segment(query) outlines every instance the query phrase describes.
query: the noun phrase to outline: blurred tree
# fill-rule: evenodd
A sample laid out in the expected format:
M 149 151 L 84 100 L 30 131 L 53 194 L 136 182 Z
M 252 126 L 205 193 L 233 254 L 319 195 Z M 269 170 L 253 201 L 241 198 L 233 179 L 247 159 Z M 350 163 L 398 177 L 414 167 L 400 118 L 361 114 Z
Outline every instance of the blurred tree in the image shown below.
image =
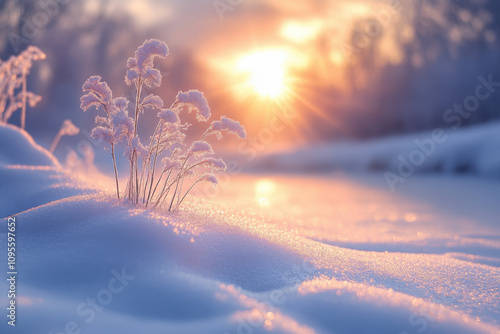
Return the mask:
M 405 132 L 428 130 L 438 126 L 444 126 L 443 113 L 455 103 L 462 103 L 466 96 L 473 94 L 478 83 L 477 77 L 491 74 L 500 81 L 500 64 L 497 60 L 500 55 L 500 5 L 498 1 L 435 0 L 401 1 L 394 0 L 389 7 L 354 21 L 350 29 L 349 40 L 342 46 L 345 63 L 343 74 L 336 72 L 337 77 L 343 75 L 350 91 L 343 97 L 336 95 L 329 106 L 332 115 L 348 128 L 344 131 L 354 137 L 372 137 Z M 500 118 L 500 92 L 482 103 L 479 108 L 462 124 L 469 125 Z M 339 49 L 339 43 L 317 43 L 316 54 L 321 56 L 321 66 L 332 71 L 338 71 L 330 55 Z M 335 138 L 338 134 L 324 126 L 323 120 L 317 119 L 315 124 L 325 137 Z M 383 17 L 388 13 L 393 13 L 387 18 Z M 330 39 L 337 38 L 330 35 Z

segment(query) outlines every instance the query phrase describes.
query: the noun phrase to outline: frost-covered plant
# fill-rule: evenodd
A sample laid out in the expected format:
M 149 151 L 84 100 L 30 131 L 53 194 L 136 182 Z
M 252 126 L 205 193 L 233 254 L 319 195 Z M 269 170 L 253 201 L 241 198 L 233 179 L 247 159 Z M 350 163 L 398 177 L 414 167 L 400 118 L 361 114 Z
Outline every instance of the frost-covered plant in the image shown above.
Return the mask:
M 105 141 L 110 144 L 115 172 L 117 195 L 120 199 L 119 183 L 115 157 L 115 145 L 123 141 L 126 145 L 124 155 L 129 159 L 129 176 L 125 192 L 125 196 L 129 203 L 155 207 L 167 203 L 169 211 L 175 210 L 198 182 L 212 182 L 215 186 L 218 182 L 214 172 L 226 170 L 226 165 L 222 159 L 211 157 L 215 153 L 206 139 L 212 135 L 221 140 L 223 133 L 233 134 L 240 138 L 246 138 L 246 133 L 240 123 L 225 117 L 211 123 L 200 139 L 188 145 L 185 144 L 186 132 L 192 124 L 181 121 L 180 114 L 184 111 L 195 114 L 197 122 L 207 122 L 211 116 L 211 111 L 203 94 L 196 90 L 178 93 L 174 103 L 166 109 L 163 101 L 159 96 L 151 94 L 143 97 L 143 87 L 156 88 L 160 86 L 162 77 L 160 71 L 154 67 L 154 58 L 162 59 L 168 56 L 169 50 L 165 43 L 155 39 L 145 41 L 137 50 L 134 57 L 128 59 L 125 80 L 127 85 L 134 85 L 136 92 L 136 101 L 132 116 L 128 115 L 128 101 L 124 98 L 113 99 L 109 86 L 98 76 L 90 77 L 83 86 L 85 94 L 81 99 L 81 108 L 85 111 L 92 106 L 104 110 L 106 117 L 97 116 L 96 121 L 98 125 L 93 131 L 92 135 Z M 140 115 L 149 109 L 156 113 L 158 123 L 147 145 L 143 144 L 136 131 Z M 183 186 L 188 178 L 191 182 L 187 191 L 183 192 Z
M 52 152 L 53 153 L 62 136 L 66 135 L 67 136 L 73 136 L 78 134 L 80 130 L 70 121 L 72 120 L 65 120 L 62 125 L 58 133 L 54 139 L 50 147 L 50 152 Z
M 34 61 L 38 60 L 45 59 L 46 55 L 38 48 L 34 46 L 30 46 L 17 56 L 12 56 L 5 62 L 0 62 L 0 121 L 6 123 L 17 109 L 21 109 L 21 128 L 25 129 L 26 111 L 27 102 L 31 107 L 34 107 L 41 99 L 41 97 L 31 92 L 27 91 L 27 75 L 29 74 Z
M 118 175 L 115 153 L 115 145 L 125 140 L 130 143 L 132 135 L 134 131 L 134 121 L 128 115 L 128 100 L 124 98 L 117 98 L 113 99 L 111 90 L 107 84 L 100 76 L 91 76 L 84 84 L 82 88 L 85 94 L 81 98 L 81 109 L 85 111 L 94 106 L 97 110 L 101 109 L 105 112 L 105 117 L 100 116 L 96 116 L 95 121 L 98 125 L 93 129 L 91 134 L 94 138 L 102 140 L 110 145 L 110 149 L 106 147 L 105 149 L 111 154 L 113 162 L 115 177 L 117 196 L 119 200 L 120 198 Z
M 162 77 L 160 71 L 154 67 L 154 59 L 157 57 L 161 59 L 167 57 L 169 52 L 168 47 L 165 43 L 155 39 L 145 40 L 135 53 L 135 57 L 128 58 L 127 65 L 128 69 L 125 78 L 126 85 L 134 85 L 136 89 L 136 102 L 134 114 L 134 137 L 130 140 L 132 144 L 126 152 L 130 162 L 130 173 L 128 187 L 128 197 L 135 203 L 139 202 L 140 190 L 139 192 L 140 184 L 138 174 L 139 169 L 138 164 L 139 153 L 144 153 L 145 149 L 137 135 L 137 126 L 139 118 L 139 114 L 144 112 L 144 110 L 148 108 L 160 110 L 163 106 L 163 101 L 159 96 L 153 95 L 148 95 L 141 101 L 142 90 L 144 85 L 150 88 L 155 88 L 160 86 Z M 140 158 L 147 159 L 147 155 Z

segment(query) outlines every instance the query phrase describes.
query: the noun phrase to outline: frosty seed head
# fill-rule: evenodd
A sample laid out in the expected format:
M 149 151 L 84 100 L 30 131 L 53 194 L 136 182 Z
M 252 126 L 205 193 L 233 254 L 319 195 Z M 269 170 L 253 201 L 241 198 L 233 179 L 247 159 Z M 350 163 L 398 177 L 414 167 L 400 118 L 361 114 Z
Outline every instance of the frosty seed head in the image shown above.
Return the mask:
M 137 50 L 135 53 L 135 57 L 128 59 L 127 64 L 128 69 L 125 78 L 126 85 L 131 85 L 132 83 L 136 83 L 139 78 L 146 85 L 151 88 L 160 86 L 162 77 L 160 71 L 154 68 L 154 58 L 158 57 L 161 59 L 167 57 L 169 52 L 168 47 L 165 43 L 156 39 L 149 39 L 144 42 Z
M 85 111 L 94 105 L 97 109 L 100 105 L 107 106 L 111 102 L 112 98 L 112 92 L 107 83 L 99 76 L 92 76 L 83 84 L 82 89 L 86 94 L 80 99 L 81 103 L 81 108 Z
M 205 173 L 198 179 L 201 181 L 207 181 L 213 183 L 215 185 L 219 184 L 218 183 L 218 180 L 214 174 L 210 173 Z
M 246 139 L 246 133 L 242 125 L 238 122 L 224 116 L 223 115 L 219 121 L 214 121 L 211 126 L 215 135 L 220 139 L 223 131 L 237 135 L 239 138 Z
M 92 130 L 91 135 L 91 136 L 96 139 L 103 140 L 108 143 L 113 143 L 113 135 L 112 130 L 106 127 L 101 126 L 97 126 Z
M 209 143 L 205 141 L 195 141 L 191 146 L 188 152 L 189 157 L 190 156 L 201 156 L 205 155 L 214 154 L 215 153 Z
M 77 135 L 80 131 L 80 129 L 74 125 L 71 121 L 72 120 L 65 120 L 63 123 L 60 131 L 62 135 L 73 136 L 73 135 Z
M 150 94 L 143 99 L 141 103 L 141 111 L 144 112 L 144 109 L 148 108 L 160 110 L 163 106 L 164 105 L 163 101 L 158 95 Z
M 183 106 L 188 107 L 189 112 L 193 111 L 197 113 L 196 117 L 198 121 L 206 121 L 210 118 L 211 114 L 210 109 L 208 103 L 203 94 L 203 93 L 197 90 L 191 90 L 187 92 L 179 92 L 176 98 L 176 102 Z
M 166 157 L 162 159 L 161 162 L 163 166 L 163 171 L 168 171 L 172 169 L 175 170 L 180 169 L 181 165 L 179 161 L 171 158 L 170 157 Z

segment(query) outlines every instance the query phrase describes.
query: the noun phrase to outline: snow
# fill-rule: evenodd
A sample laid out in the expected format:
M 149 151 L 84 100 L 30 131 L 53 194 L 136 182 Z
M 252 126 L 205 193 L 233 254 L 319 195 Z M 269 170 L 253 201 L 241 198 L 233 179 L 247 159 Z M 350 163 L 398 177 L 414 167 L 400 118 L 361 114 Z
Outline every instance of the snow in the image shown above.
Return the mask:
M 144 108 L 161 109 L 163 106 L 163 101 L 159 96 L 152 94 L 151 94 L 143 98 L 141 103 L 141 107 Z
M 157 87 L 161 85 L 162 76 L 159 70 L 153 68 L 154 64 L 154 60 L 156 57 L 163 59 L 167 57 L 169 53 L 168 46 L 163 42 L 156 39 L 150 39 L 145 41 L 137 50 L 134 58 L 129 58 L 127 62 L 128 70 L 125 79 L 126 84 L 129 85 L 141 78 L 142 82 L 150 88 Z
M 210 134 L 215 134 L 219 139 L 222 138 L 221 132 L 224 131 L 234 134 L 243 139 L 246 138 L 246 133 L 242 125 L 238 122 L 228 118 L 223 115 L 220 120 L 212 122 L 211 126 L 212 132 L 211 130 Z
M 210 108 L 206 99 L 203 93 L 197 90 L 190 90 L 186 92 L 178 92 L 176 99 L 176 102 L 183 106 L 187 106 L 189 112 L 194 111 L 198 115 L 196 116 L 198 121 L 206 121 L 210 118 L 211 114 Z
M 32 137 L 27 132 L 9 124 L 0 124 L 0 142 L 3 143 L 0 152 L 0 166 L 13 164 L 17 165 L 38 166 L 45 166 L 58 167 L 59 164 L 55 158 L 47 150 L 36 144 Z
M 468 177 L 417 175 L 402 184 L 396 194 L 389 191 L 381 174 L 367 174 L 359 177 L 333 174 L 319 176 L 239 175 L 220 174 L 217 194 L 211 184 L 197 188 L 196 196 L 188 197 L 179 211 L 174 213 L 133 208 L 116 202 L 111 178 L 102 191 L 48 163 L 53 160 L 51 154 L 35 145 L 27 134 L 8 126 L 1 126 L 0 134 L 20 149 L 9 153 L 2 149 L 0 211 L 3 217 L 13 215 L 17 220 L 18 302 L 18 321 L 15 329 L 0 321 L 0 333 L 64 333 L 78 327 L 84 333 L 222 333 L 497 333 L 500 329 L 500 227 L 497 220 L 500 181 Z M 0 229 L 0 257 L 6 257 L 6 230 Z M 0 307 L 7 307 L 6 295 L 0 294 Z M 37 158 L 27 157 L 19 152 L 38 152 Z M 98 307 L 94 310 L 86 304 L 93 299 Z M 7 291 L 6 281 L 1 280 L 0 291 Z
M 153 67 L 153 61 L 155 57 L 164 58 L 168 56 L 169 52 L 168 46 L 163 42 L 159 40 L 155 39 L 149 39 L 144 42 L 138 49 L 135 53 L 135 57 L 137 61 L 136 66 L 140 69 L 142 73 L 149 68 Z
M 164 109 L 166 110 L 161 110 L 161 111 L 157 113 L 157 116 L 167 123 L 177 123 L 180 121 L 178 115 L 173 111 L 169 109 Z
M 204 141 L 194 141 L 190 147 L 187 154 L 192 155 L 201 156 L 205 155 L 214 154 L 214 152 L 211 146 L 208 142 Z
M 81 109 L 85 111 L 94 106 L 97 108 L 101 105 L 110 103 L 112 100 L 112 92 L 107 83 L 101 80 L 103 79 L 99 76 L 92 76 L 83 84 L 82 89 L 86 93 L 81 99 Z
M 397 173 L 401 163 L 400 157 L 410 163 L 412 158 L 418 164 L 412 164 L 416 172 L 461 173 L 465 172 L 488 176 L 500 176 L 500 123 L 489 123 L 482 125 L 443 132 L 441 136 L 436 137 L 436 133 L 425 133 L 391 137 L 367 141 L 336 143 L 305 148 L 300 150 L 273 154 L 262 158 L 254 165 L 258 169 L 270 169 L 296 171 L 318 170 L 323 171 L 341 170 L 358 171 L 391 171 Z M 423 156 L 423 163 L 418 159 Z

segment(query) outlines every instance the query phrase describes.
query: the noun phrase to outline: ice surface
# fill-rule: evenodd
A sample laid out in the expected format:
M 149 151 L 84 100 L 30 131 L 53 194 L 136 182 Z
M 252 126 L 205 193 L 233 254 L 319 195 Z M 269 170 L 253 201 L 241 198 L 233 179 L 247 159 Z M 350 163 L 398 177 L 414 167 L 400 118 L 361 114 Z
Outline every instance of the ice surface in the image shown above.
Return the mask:
M 0 322 L 0 333 L 62 333 L 72 321 L 85 333 L 101 334 L 118 333 L 411 333 L 498 333 L 500 326 L 500 227 L 497 219 L 500 181 L 450 176 L 412 176 L 394 193 L 390 192 L 381 173 L 356 177 L 333 174 L 318 176 L 220 176 L 219 194 L 213 195 L 212 186 L 202 187 L 175 213 L 137 209 L 119 204 L 112 193 L 112 179 L 107 191 L 98 192 L 84 181 L 47 164 L 51 156 L 45 153 L 29 167 L 3 152 L 4 164 L 0 166 L 2 216 L 14 215 L 17 221 L 18 295 L 18 323 L 15 329 Z M 110 283 L 119 273 L 133 276 L 119 292 L 110 293 Z M 86 298 L 110 302 L 89 317 Z M 0 234 L 0 257 L 6 256 L 6 219 L 2 219 Z M 6 294 L 1 294 L 0 307 L 6 307 Z M 0 291 L 7 291 L 6 282 L 1 280 Z M 29 146 L 22 149 L 40 152 L 39 148 Z

